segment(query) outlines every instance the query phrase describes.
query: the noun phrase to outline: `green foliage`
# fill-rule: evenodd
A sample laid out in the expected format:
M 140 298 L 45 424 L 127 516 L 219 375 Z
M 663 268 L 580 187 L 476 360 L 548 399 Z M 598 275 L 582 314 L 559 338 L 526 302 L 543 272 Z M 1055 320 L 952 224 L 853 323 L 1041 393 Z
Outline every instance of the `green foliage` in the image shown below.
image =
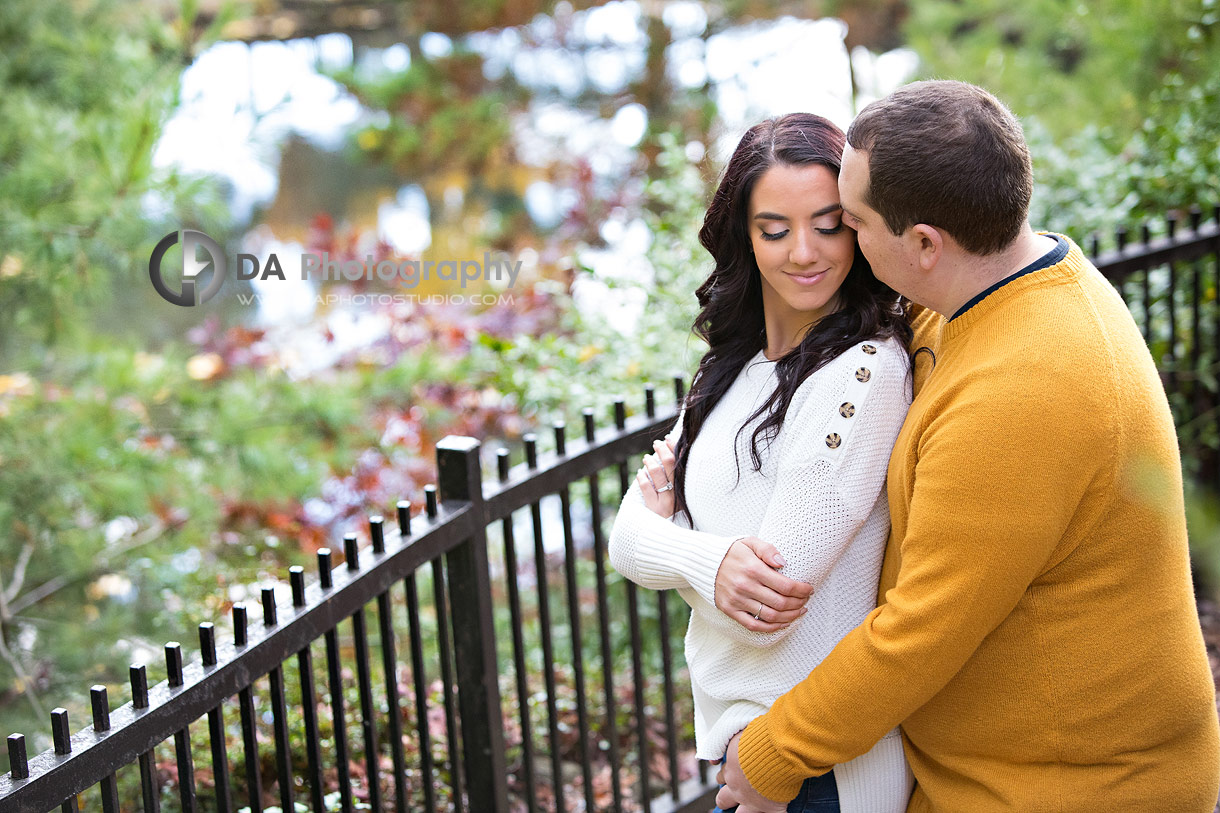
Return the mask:
M 423 380 L 461 379 L 461 361 L 439 362 L 425 351 L 383 371 L 353 365 L 323 380 L 295 381 L 273 368 L 227 365 L 222 356 L 175 347 L 158 356 L 96 338 L 79 354 L 67 355 L 40 380 L 22 372 L 0 377 L 0 616 L 12 659 L 0 662 L 0 684 L 32 699 L 25 711 L 40 712 L 38 696 L 78 694 L 82 677 L 111 680 L 140 652 L 155 654 L 161 641 L 179 638 L 197 622 L 211 619 L 229 602 L 228 587 L 281 577 L 287 565 L 308 563 L 313 550 L 331 540 L 328 521 L 312 518 L 304 504 L 326 488 L 346 497 L 332 506 L 337 522 L 370 510 L 385 510 L 398 496 L 420 501 L 431 467 L 406 465 L 396 478 L 383 478 L 380 470 L 401 455 L 401 442 L 381 436 L 388 419 L 411 423 L 413 436 L 434 436 L 453 420 L 448 409 L 432 408 L 409 412 L 412 389 Z M 8 723 L 20 723 L 9 710 Z
M 1196 591 L 1199 595 L 1206 595 L 1215 600 L 1220 600 L 1220 503 L 1214 494 L 1203 490 L 1188 481 L 1186 495 L 1187 520 L 1191 544 L 1191 557 L 1197 580 Z
M 355 66 L 332 72 L 331 76 L 370 109 L 392 111 L 387 125 L 366 127 L 357 134 L 356 143 L 374 161 L 394 167 L 405 177 L 452 172 L 477 175 L 509 141 L 509 106 L 520 107 L 526 95 L 490 83 L 483 78 L 483 58 L 472 52 L 460 50 L 447 56 L 433 59 L 416 56 L 404 72 L 368 75 Z
M 1143 102 L 1159 85 L 1159 73 L 1144 69 L 1162 63 L 1172 45 L 1181 13 L 1179 0 L 1157 0 L 1151 3 L 1116 0 L 1088 4 L 1038 0 L 1017 4 L 988 0 L 949 1 L 916 0 L 905 32 L 933 77 L 960 78 L 981 83 L 1024 112 L 1037 111 L 1046 116 L 1057 137 L 1072 133 L 1082 122 L 1097 117 L 1116 127 L 1135 127 L 1141 119 Z
M 151 17 L 142 5 L 99 0 L 82 3 L 46 3 L 33 0 L 0 3 L 0 119 L 6 123 L 0 134 L 0 339 L 0 358 L 32 350 L 27 341 L 55 340 L 76 331 L 85 304 L 101 302 L 111 291 L 144 275 L 153 232 L 145 212 L 152 195 L 173 214 L 204 216 L 191 202 L 204 197 L 201 185 L 152 167 L 153 150 L 167 114 L 175 102 L 181 61 L 169 28 Z
M 1220 11 L 1215 0 L 1108 0 L 1102 3 L 1068 4 L 1044 0 L 1013 5 L 993 0 L 916 0 L 905 32 L 923 62 L 927 76 L 962 79 L 986 86 L 1009 104 L 1028 126 L 1038 186 L 1033 215 L 1035 223 L 1083 238 L 1086 230 L 1108 230 L 1119 223 L 1161 217 L 1171 208 L 1211 204 L 1220 185 Z

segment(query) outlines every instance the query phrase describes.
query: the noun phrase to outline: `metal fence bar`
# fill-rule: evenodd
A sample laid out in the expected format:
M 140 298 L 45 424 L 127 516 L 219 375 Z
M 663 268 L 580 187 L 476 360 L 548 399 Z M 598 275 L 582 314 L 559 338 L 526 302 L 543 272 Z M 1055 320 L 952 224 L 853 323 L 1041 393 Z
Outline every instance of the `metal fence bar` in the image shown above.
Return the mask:
M 1220 362 L 1220 308 L 1213 308 L 1213 344 L 1212 348 L 1214 362 Z M 1204 472 L 1204 477 L 1208 479 L 1213 486 L 1220 484 L 1220 450 L 1213 450 L 1213 459 L 1214 466 Z M 1213 390 L 1210 402 L 1210 411 L 1213 422 L 1220 420 L 1220 390 Z M 1212 262 L 1214 273 L 1214 282 L 1215 288 L 1220 298 L 1220 248 L 1218 248 L 1217 254 L 1213 255 Z
M 179 795 L 183 813 L 191 813 L 195 810 L 196 790 L 189 726 L 188 722 L 182 728 L 174 733 L 174 739 L 177 762 Z M 168 684 L 171 688 L 180 687 L 184 684 L 183 664 L 181 646 L 176 642 L 170 642 L 165 645 L 168 679 Z
M 405 813 L 408 807 L 405 762 L 402 733 L 400 696 L 398 690 L 396 645 L 389 588 L 377 595 L 379 629 L 388 712 L 388 722 L 392 764 L 394 769 L 394 796 L 396 813 Z M 383 519 L 379 515 L 369 518 L 370 532 L 374 554 L 385 554 Z
M 410 641 L 412 682 L 414 693 L 421 781 L 427 810 L 436 810 L 435 790 L 433 784 L 433 764 L 431 752 L 431 739 L 428 724 L 428 704 L 426 671 L 424 666 L 418 590 L 415 574 L 414 570 L 403 578 L 408 620 L 408 630 Z M 411 537 L 410 502 L 401 499 L 396 505 L 400 540 L 405 541 Z
M 106 687 L 102 685 L 91 686 L 91 703 L 93 718 L 94 732 L 104 732 L 110 729 L 109 706 Z M 113 773 L 102 778 L 99 789 L 100 791 L 103 813 L 118 813 L 119 809 L 116 775 Z
M 680 796 L 677 744 L 677 730 L 675 716 L 675 696 L 673 676 L 673 660 L 668 599 L 668 591 L 657 591 L 658 618 L 660 633 L 660 645 L 662 657 L 662 677 L 664 704 L 664 713 L 669 787 L 672 797 L 676 799 Z M 647 384 L 645 388 L 645 411 L 648 418 L 655 419 L 656 415 L 655 390 L 652 384 Z
M 568 607 L 569 627 L 572 650 L 572 663 L 577 715 L 577 741 L 580 763 L 585 810 L 594 810 L 592 766 L 589 744 L 590 731 L 586 692 L 582 645 L 580 596 L 577 575 L 577 553 L 574 541 L 570 489 L 565 485 L 559 489 L 561 519 L 564 541 L 564 570 Z M 553 426 L 556 445 L 556 455 L 561 458 L 566 456 L 566 442 L 565 425 L 563 421 L 557 421 Z
M 262 803 L 260 765 L 258 757 L 257 732 L 252 687 L 248 684 L 241 687 L 238 694 L 244 753 L 244 764 L 246 769 L 249 804 L 252 813 L 262 813 Z M 234 604 L 232 611 L 234 627 L 235 649 L 244 650 L 248 645 L 248 622 L 247 609 L 244 604 Z M 148 809 L 147 790 L 145 808 Z
M 337 627 L 331 624 L 324 633 L 333 735 L 335 748 L 337 779 L 340 796 L 340 805 L 342 813 L 350 813 L 355 809 L 351 783 L 346 725 L 346 718 L 339 644 Z M 328 548 L 321 548 L 317 553 L 321 586 L 323 590 L 333 589 L 332 553 Z
M 297 653 L 298 672 L 300 685 L 300 698 L 303 720 L 311 803 L 314 813 L 325 813 L 321 759 L 321 747 L 317 713 L 317 699 L 311 645 L 307 645 Z M 303 567 L 294 566 L 289 569 L 293 606 L 298 610 L 306 605 L 306 590 Z
M 418 590 L 415 575 L 413 571 L 404 578 L 408 612 L 409 632 L 411 640 L 412 677 L 415 693 L 417 732 L 419 743 L 421 781 L 425 796 L 425 806 L 427 810 L 436 810 L 435 790 L 433 784 L 433 762 L 431 752 L 431 739 L 428 723 L 428 707 L 426 674 L 423 659 L 422 641 L 419 617 L 419 607 Z M 407 527 L 404 523 L 400 527 Z
M 1177 351 L 1178 339 L 1178 309 L 1177 305 L 1178 291 L 1178 264 L 1171 259 L 1168 263 L 1168 288 L 1166 295 L 1168 310 L 1168 339 L 1167 352 L 1168 374 L 1167 388 L 1171 392 L 1177 392 L 1179 388 L 1178 355 Z M 1171 214 L 1167 219 L 1168 237 L 1172 238 L 1176 235 L 1177 218 Z
M 543 536 L 543 528 L 540 502 L 536 499 L 530 503 L 531 521 L 533 533 L 538 620 L 543 659 L 543 673 L 546 692 L 551 776 L 556 810 L 561 812 L 566 809 L 562 767 L 561 742 L 559 736 L 559 727 L 555 673 L 555 660 L 551 635 L 551 618 L 549 604 L 549 580 Z M 527 466 L 531 471 L 538 468 L 537 442 L 535 434 L 530 433 L 523 436 Z
M 611 772 L 611 783 L 614 813 L 623 813 L 623 800 L 621 765 L 618 737 L 616 700 L 614 694 L 614 671 L 610 629 L 610 615 L 606 568 L 606 542 L 602 526 L 602 515 L 598 472 L 588 476 L 592 530 L 593 534 L 593 554 L 596 576 L 600 653 L 604 701 L 606 713 L 606 735 Z M 586 444 L 595 446 L 596 436 L 594 413 L 590 407 L 583 411 Z
M 1093 257 L 1094 265 L 1123 293 L 1129 280 L 1139 285 L 1139 305 L 1131 310 L 1148 345 L 1153 350 L 1184 446 L 1192 446 L 1198 458 L 1195 476 L 1200 484 L 1211 489 L 1220 485 L 1220 452 L 1195 440 L 1214 435 L 1220 398 L 1213 381 L 1220 370 L 1220 315 L 1214 297 L 1209 298 L 1205 269 L 1220 256 L 1220 207 L 1212 207 L 1210 221 L 1204 222 L 1203 210 L 1196 205 L 1188 211 L 1189 228 L 1180 228 L 1179 218 L 1174 212 L 1167 216 L 1164 237 L 1151 238 L 1148 225 L 1141 226 L 1141 241 L 1128 246 L 1126 227 L 1115 230 L 1116 249 Z M 1153 286 L 1153 275 L 1163 275 L 1164 286 Z M 1204 321 L 1210 323 L 1212 342 L 1208 342 Z M 1164 347 L 1160 342 L 1164 325 Z
M 487 553 L 486 520 L 479 522 L 463 543 L 446 554 L 451 592 L 455 663 L 457 667 L 463 755 L 471 809 L 484 813 L 508 813 L 506 765 L 491 596 L 491 583 Z M 475 516 L 483 517 L 482 478 L 478 442 L 471 438 L 448 436 L 437 443 L 438 483 L 444 500 L 466 503 Z
M 223 716 L 223 706 L 219 704 L 213 709 L 208 711 L 209 738 L 211 747 L 212 767 L 215 789 L 216 806 L 218 813 L 229 813 L 233 810 Z M 201 659 L 204 667 L 214 667 L 217 661 L 214 625 L 208 621 L 199 625 Z M 95 708 L 94 731 L 98 730 L 98 716 Z M 117 795 L 115 801 L 117 807 Z
M 339 651 L 335 624 L 342 620 L 343 613 L 350 608 L 355 625 L 358 611 L 362 611 L 363 605 L 352 596 L 347 602 L 335 601 L 336 595 L 350 588 L 353 581 L 368 581 L 367 574 L 358 572 L 352 575 L 347 584 L 336 584 L 329 567 L 329 552 L 323 551 L 320 556 L 321 572 L 321 583 L 310 591 L 314 594 L 307 599 L 305 595 L 303 571 L 298 567 L 290 570 L 295 615 L 291 623 L 281 625 L 277 622 L 274 590 L 270 588 L 264 589 L 264 627 L 261 638 L 248 632 L 245 606 L 237 606 L 234 610 L 235 645 L 232 651 L 226 651 L 223 657 L 217 657 L 213 628 L 205 625 L 201 630 L 201 655 L 204 662 L 202 669 L 198 663 L 184 668 L 181 664 L 181 647 L 171 646 L 167 652 L 171 682 L 177 682 L 179 691 L 175 695 L 176 704 L 189 709 L 188 698 L 198 707 L 202 702 L 202 713 L 208 716 L 214 771 L 217 782 L 217 809 L 232 809 L 232 804 L 226 798 L 230 782 L 226 780 L 227 766 L 227 756 L 224 752 L 222 696 L 217 699 L 210 697 L 205 701 L 190 695 L 199 693 L 200 682 L 209 678 L 216 682 L 218 676 L 224 676 L 231 681 L 233 676 L 226 674 L 226 669 L 231 668 L 235 659 L 240 655 L 243 659 L 244 674 L 267 674 L 270 679 L 272 711 L 276 736 L 276 758 L 281 804 L 292 805 L 292 770 L 287 725 L 285 688 L 283 680 L 282 659 L 275 661 L 269 669 L 266 665 L 268 640 L 280 638 L 283 631 L 295 628 L 308 629 L 311 634 L 300 639 L 300 648 L 286 653 L 297 656 L 297 662 L 301 675 L 301 700 L 303 713 L 305 717 L 305 745 L 310 764 L 309 771 L 310 775 L 311 801 L 317 810 L 325 802 L 320 799 L 322 788 L 320 762 L 320 755 L 318 751 L 317 723 L 315 703 L 310 701 L 314 694 L 312 675 L 312 660 L 308 645 L 319 636 L 327 640 L 329 653 L 334 653 L 333 663 L 332 677 L 341 677 L 341 664 L 337 656 Z M 492 754 L 492 759 L 477 759 L 467 752 L 462 760 L 455 760 L 455 766 L 460 772 L 463 766 L 488 765 L 501 782 L 486 783 L 471 781 L 467 790 L 471 795 L 472 803 L 475 795 L 482 795 L 490 801 L 491 806 L 477 809 L 496 809 L 497 802 L 507 803 L 506 785 L 503 768 L 504 756 L 502 737 L 498 724 L 482 726 L 478 720 L 479 714 L 464 710 L 452 717 L 460 721 L 463 731 L 461 739 L 466 750 L 470 750 L 472 740 L 467 739 L 472 736 L 468 731 L 479 733 L 474 739 L 481 738 L 491 744 L 491 750 L 483 750 L 483 754 Z M 445 556 L 449 568 L 442 567 L 440 572 L 441 590 L 438 623 L 443 626 L 451 614 L 454 622 L 454 650 L 451 657 L 458 663 L 469 658 L 462 651 L 458 642 L 458 621 L 464 610 L 469 610 L 475 604 L 454 598 L 452 612 L 446 612 L 445 608 L 451 603 L 444 598 L 445 581 L 449 583 L 451 592 L 466 588 L 457 586 L 468 584 L 458 579 L 455 570 L 455 561 L 464 548 L 471 550 L 481 550 L 485 558 L 485 539 L 456 539 L 466 528 L 451 529 L 450 537 L 454 542 L 440 549 L 449 551 Z M 242 738 L 244 743 L 248 791 L 250 796 L 250 808 L 258 811 L 261 807 L 261 780 L 259 774 L 259 763 L 253 687 L 248 683 L 238 683 L 227 687 L 232 692 L 237 694 L 242 715 Z M 606 446 L 621 446 L 625 436 L 620 432 L 616 438 L 601 446 L 596 446 L 590 437 L 586 439 L 585 446 L 578 453 L 547 467 L 542 479 L 550 482 L 533 484 L 555 493 L 552 482 L 561 482 L 560 478 L 574 470 L 571 464 L 592 469 L 598 464 L 597 455 L 607 455 Z M 563 506 L 563 518 L 565 522 L 565 545 L 568 581 L 569 614 L 579 628 L 579 585 L 575 577 L 575 565 L 577 554 L 571 528 L 571 504 L 568 500 Z M 190 777 L 193 772 L 193 763 L 190 752 L 189 723 L 192 718 L 179 722 L 176 732 L 176 749 L 184 777 Z M 463 665 L 457 668 L 458 702 L 462 706 L 478 701 L 480 691 L 485 702 L 488 695 L 485 687 L 476 687 L 478 691 L 471 691 L 469 687 L 463 688 L 463 675 L 474 674 L 493 676 L 496 672 L 495 668 L 468 671 Z M 144 775 L 142 784 L 148 809 L 155 809 L 156 799 L 155 777 L 152 772 L 151 751 L 145 751 L 139 759 Z M 475 653 L 494 664 L 494 649 L 490 644 L 492 639 L 489 615 L 481 621 L 478 635 L 469 635 L 484 652 Z M 581 755 L 584 766 L 586 805 L 592 807 L 592 787 L 591 776 L 592 750 L 586 746 Z M 332 680 L 332 704 L 338 701 L 336 720 L 338 730 L 343 730 L 342 690 L 341 680 Z M 494 492 L 497 497 L 504 498 L 507 493 L 521 495 L 529 493 L 509 478 L 504 478 L 506 487 Z M 581 725 L 582 737 L 590 736 L 592 731 L 588 724 L 588 708 L 586 699 L 578 702 L 578 717 L 584 717 Z M 194 802 L 193 782 L 184 782 L 179 794 L 187 810 Z M 155 692 L 157 699 L 150 707 L 146 697 L 143 701 L 143 707 L 164 712 L 163 686 L 158 686 Z M 468 447 L 463 458 L 467 463 L 466 467 L 476 474 L 470 481 L 478 483 L 477 453 L 472 457 Z M 482 714 L 484 724 L 498 717 L 498 690 L 492 677 L 491 687 L 496 693 L 495 704 L 483 703 L 488 709 L 496 709 L 496 715 Z M 573 636 L 573 660 L 583 661 L 580 631 L 576 629 Z M 643 425 L 634 427 L 627 442 L 636 441 L 635 435 L 652 434 L 656 427 Z M 476 587 L 480 570 L 483 570 L 483 580 L 489 583 L 489 578 L 486 574 L 486 558 L 480 563 L 475 561 L 474 575 Z M 582 668 L 578 668 L 577 691 L 583 694 L 587 687 Z M 608 700 L 608 713 L 613 711 L 612 676 L 603 688 L 609 689 Z M 485 527 L 477 516 L 471 514 L 466 521 L 471 525 L 477 526 L 481 535 Z M 337 771 L 341 784 L 347 761 L 343 753 Z M 463 805 L 462 788 L 460 784 L 454 798 L 455 807 Z M 371 684 L 360 687 L 364 696 L 362 706 L 368 706 L 367 698 L 370 694 Z M 430 518 L 436 525 L 438 515 L 435 504 L 430 505 Z M 370 764 L 370 781 L 376 781 L 376 759 Z M 616 800 L 621 800 L 621 786 L 617 775 L 615 781 Z M 604 588 L 604 561 L 599 572 L 599 589 Z M 140 693 L 138 688 L 133 694 L 133 708 L 139 707 Z M 341 797 L 348 795 L 348 799 L 341 799 L 341 806 L 350 809 L 350 789 L 349 794 L 340 793 Z M 318 615 L 317 608 L 323 604 L 329 605 L 330 612 Z M 446 512 L 452 515 L 460 514 L 468 506 L 460 506 L 454 511 L 450 511 L 447 505 Z M 337 750 L 344 750 L 345 735 L 337 738 Z M 250 668 L 257 654 L 265 658 L 256 668 Z M 556 756 L 560 756 L 563 742 L 555 738 Z M 383 636 L 392 647 L 392 627 Z M 612 718 L 608 723 L 608 729 L 615 740 L 614 723 Z M 490 591 L 482 591 L 484 606 L 489 601 Z M 367 651 L 364 656 L 358 655 L 358 667 L 367 660 Z M 224 695 L 225 691 L 212 686 L 214 695 Z M 644 747 L 647 748 L 647 729 L 642 729 Z M 367 647 L 367 629 L 364 636 L 355 635 L 358 642 L 363 638 Z M 63 805 L 75 804 L 75 797 L 70 797 Z M 595 537 L 602 537 L 599 519 L 599 526 L 595 532 Z M 433 540 L 433 544 L 439 546 L 447 540 Z M 453 746 L 457 747 L 458 736 L 452 736 Z M 426 730 L 426 711 L 422 716 L 425 722 L 421 729 Z M 391 652 L 387 665 L 395 661 Z M 617 741 L 610 746 L 612 750 L 617 751 Z M 387 669 L 387 679 L 392 675 L 392 669 Z M 430 788 L 424 788 L 425 797 L 429 795 Z M 537 468 L 536 449 L 533 467 Z M 564 457 L 561 440 L 560 458 Z M 371 751 L 375 757 L 376 749 L 375 743 Z M 621 807 L 621 801 L 616 801 L 616 809 Z M 617 457 L 622 450 L 611 453 Z M 146 682 L 142 690 L 147 695 Z M 442 563 L 434 559 L 436 567 Z M 562 783 L 562 772 L 557 776 Z M 464 629 L 473 629 L 468 623 Z M 350 569 L 359 572 L 358 566 Z M 383 648 L 383 658 L 388 654 Z M 156 746 L 155 740 L 148 745 Z M 449 639 L 447 633 L 442 640 Z M 450 684 L 455 682 L 451 675 Z M 566 492 L 566 485 L 560 488 Z M 458 443 L 468 443 L 464 439 Z M 418 626 L 418 616 L 414 623 Z M 480 591 L 476 590 L 474 594 L 479 595 Z M 542 563 L 545 568 L 545 556 Z M 306 624 L 306 619 L 313 623 Z M 458 500 L 467 503 L 475 502 Z M 421 761 L 426 761 L 426 755 Z
M 437 639 L 446 734 L 446 765 L 449 771 L 454 813 L 461 813 L 464 809 L 461 763 L 458 755 L 459 742 L 456 701 L 454 694 L 454 681 L 449 629 L 450 608 L 445 585 L 445 576 L 442 559 L 438 557 L 432 564 L 432 577 L 433 597 L 437 623 Z
M 521 734 L 522 780 L 524 784 L 525 802 L 529 813 L 536 813 L 538 806 L 536 791 L 532 728 L 529 707 L 529 691 L 524 638 L 524 621 L 522 616 L 518 578 L 518 565 L 512 515 L 501 520 L 505 568 L 505 578 L 509 608 L 513 650 L 514 674 Z M 502 448 L 497 451 L 497 474 L 500 482 L 506 481 L 509 473 L 509 450 Z
M 72 748 L 69 720 L 67 710 L 61 707 L 53 709 L 51 713 L 53 742 L 55 754 L 61 756 L 71 754 Z M 61 803 L 61 813 L 77 813 L 78 809 L 77 794 L 72 794 Z
M 535 433 L 528 433 L 523 436 L 528 465 L 515 467 L 505 483 L 485 483 L 484 515 L 488 524 L 557 492 L 560 487 L 622 463 L 625 459 L 648 449 L 653 439 L 660 436 L 673 422 L 675 412 L 666 410 L 653 419 L 642 416 L 627 417 L 623 402 L 623 426 L 617 426 L 614 435 L 594 445 L 586 445 L 584 441 L 572 443 L 567 456 L 540 461 Z M 531 446 L 534 448 L 534 465 L 528 463 Z
M 375 708 L 373 699 L 367 626 L 364 608 L 360 606 L 353 615 L 352 620 L 356 659 L 358 689 L 361 712 L 361 729 L 366 768 L 368 803 L 373 811 L 382 810 L 379 779 L 379 764 L 375 718 Z M 344 538 L 346 567 L 350 571 L 359 571 L 359 558 L 358 541 L 355 534 L 349 533 Z
M 625 581 L 632 659 L 633 694 L 637 742 L 640 806 L 646 813 L 651 811 L 652 798 L 651 781 L 651 765 L 649 757 L 648 722 L 644 693 L 643 658 L 643 647 L 636 585 L 630 581 Z M 625 497 L 630 487 L 628 465 L 626 459 L 618 463 L 620 498 Z M 616 399 L 614 406 L 615 427 L 621 431 L 626 428 L 626 416 L 625 401 L 621 397 Z
M 1220 223 L 1214 217 L 1211 222 L 1203 223 L 1189 232 L 1179 232 L 1173 237 L 1160 237 L 1152 239 L 1145 245 L 1127 243 L 1128 230 L 1123 226 L 1116 230 L 1117 249 L 1094 255 L 1092 262 L 1104 276 L 1115 282 L 1120 281 L 1135 272 L 1173 262 L 1183 262 L 1214 254 L 1220 249 Z
M 292 768 L 287 717 L 287 706 L 282 664 L 277 664 L 268 672 L 273 718 L 273 730 L 281 811 L 295 810 Z M 278 618 L 274 587 L 264 587 L 261 593 L 264 618 L 264 627 L 269 628 L 277 626 Z

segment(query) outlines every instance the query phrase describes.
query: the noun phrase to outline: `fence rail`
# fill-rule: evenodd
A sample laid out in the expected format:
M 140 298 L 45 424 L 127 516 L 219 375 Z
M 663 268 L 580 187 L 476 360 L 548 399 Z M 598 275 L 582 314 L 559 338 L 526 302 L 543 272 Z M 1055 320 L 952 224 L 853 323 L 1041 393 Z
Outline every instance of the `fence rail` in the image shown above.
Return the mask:
M 52 712 L 53 748 L 28 759 L 23 735 L 8 737 L 10 772 L 0 776 L 0 812 L 101 809 L 260 811 L 272 803 L 289 812 L 299 803 L 314 811 L 354 809 L 512 811 L 524 810 L 707 811 L 715 793 L 706 764 L 694 760 L 687 684 L 680 650 L 686 613 L 666 592 L 641 591 L 606 570 L 604 481 L 608 476 L 616 503 L 630 484 L 631 462 L 672 425 L 677 407 L 659 408 L 649 385 L 642 415 L 628 418 L 624 400 L 616 401 L 613 426 L 598 430 L 592 410 L 583 411 L 583 438 L 570 439 L 562 422 L 553 425 L 553 451 L 540 455 L 537 436 L 525 436 L 525 460 L 512 468 L 507 449 L 496 453 L 496 479 L 484 483 L 478 442 L 451 436 L 437 446 L 438 481 L 415 519 L 407 503 L 396 505 L 397 533 L 380 517 L 369 517 L 365 549 L 356 534 L 345 535 L 342 564 L 324 548 L 311 579 L 301 567 L 290 568 L 288 583 L 261 589 L 262 624 L 245 604 L 234 605 L 231 628 L 201 623 L 196 658 L 177 641 L 166 645 L 166 678 L 150 688 L 146 664 L 131 667 L 131 700 L 111 711 L 106 686 L 92 687 L 92 723 L 73 734 L 65 709 Z M 1090 242 L 1095 262 L 1126 299 L 1157 360 L 1197 479 L 1213 487 L 1220 482 L 1220 387 L 1216 383 L 1220 353 L 1220 210 L 1206 223 L 1196 209 L 1186 229 L 1171 218 L 1164 237 L 1129 243 L 1123 230 L 1104 254 L 1098 237 Z M 676 402 L 682 401 L 683 381 L 674 379 Z
M 105 687 L 93 687 L 93 724 L 69 736 L 66 710 L 52 713 L 56 747 L 27 760 L 23 735 L 8 737 L 11 772 L 0 777 L 0 811 L 76 810 L 96 797 L 107 813 L 141 803 L 144 809 L 214 810 L 261 809 L 271 799 L 288 811 L 299 801 L 312 810 L 437 809 L 484 811 L 564 809 L 580 795 L 586 809 L 691 811 L 709 808 L 714 792 L 705 765 L 695 764 L 690 732 L 679 728 L 674 707 L 682 675 L 674 657 L 682 626 L 665 594 L 654 594 L 648 608 L 632 584 L 607 578 L 600 478 L 611 469 L 619 500 L 629 483 L 629 462 L 672 426 L 677 406 L 657 409 L 653 387 L 646 388 L 644 416 L 628 418 L 621 398 L 615 405 L 615 427 L 598 431 L 591 410 L 584 410 L 584 438 L 569 441 L 564 424 L 554 424 L 554 452 L 539 455 L 537 436 L 525 436 L 526 462 L 510 468 L 507 449 L 497 453 L 497 481 L 482 483 L 479 444 L 471 438 L 447 437 L 437 447 L 438 485 L 426 487 L 426 509 L 413 525 L 408 504 L 397 505 L 398 534 L 380 517 L 369 518 L 369 547 L 361 550 L 356 533 L 346 535 L 342 565 L 324 548 L 311 584 L 301 567 L 290 568 L 288 586 L 262 588 L 262 624 L 244 604 L 234 605 L 231 641 L 219 641 L 216 625 L 201 624 L 199 657 L 186 665 L 180 642 L 166 645 L 166 679 L 148 688 L 146 665 L 132 666 L 132 700 L 111 712 Z M 625 604 L 630 648 L 613 646 L 614 603 Z M 543 669 L 533 669 L 524 632 L 531 629 L 544 655 Z M 210 753 L 209 789 L 196 788 L 197 757 Z M 516 520 L 527 512 L 533 544 L 518 545 Z M 318 681 L 313 661 L 315 648 L 325 650 L 326 687 Z M 140 780 L 122 787 L 116 774 L 128 766 L 139 766 Z M 602 768 L 609 800 L 596 799 L 594 767 Z M 502 541 L 503 556 L 492 567 L 488 529 Z M 172 739 L 175 760 L 171 769 L 154 752 Z M 539 673 L 544 681 L 542 721 L 533 710 Z M 422 605 L 419 578 L 432 584 L 431 612 Z M 557 497 L 560 523 L 548 523 L 543 508 Z M 501 675 L 512 688 L 512 707 L 501 703 Z M 511 630 L 511 645 L 498 639 L 497 615 Z M 627 720 L 619 721 L 623 687 L 631 691 Z M 241 738 L 225 732 L 236 705 Z M 562 529 L 562 554 L 552 551 L 550 534 Z M 571 491 L 574 484 L 584 488 L 576 519 Z M 191 727 L 207 718 L 204 748 Z M 589 550 L 577 549 L 577 529 L 593 541 Z M 270 708 L 270 738 L 256 707 Z M 660 669 L 646 655 L 648 648 L 660 648 Z M 394 628 L 405 606 L 407 636 Z M 439 692 L 428 681 L 429 665 L 440 678 Z M 626 650 L 630 664 L 616 663 L 615 652 Z M 397 657 L 404 637 L 409 667 Z M 227 751 L 235 744 L 244 753 L 238 762 Z M 510 743 L 504 736 L 510 720 L 516 734 Z M 406 668 L 410 692 L 399 690 Z M 574 704 L 575 726 L 563 717 Z

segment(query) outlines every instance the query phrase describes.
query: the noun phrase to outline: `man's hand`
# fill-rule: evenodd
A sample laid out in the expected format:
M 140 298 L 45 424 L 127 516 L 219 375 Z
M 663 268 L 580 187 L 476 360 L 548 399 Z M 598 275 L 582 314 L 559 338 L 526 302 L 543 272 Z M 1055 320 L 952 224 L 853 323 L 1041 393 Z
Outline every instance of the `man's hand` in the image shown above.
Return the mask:
M 726 758 L 717 776 L 717 781 L 726 785 L 719 790 L 715 800 L 717 807 L 725 811 L 737 805 L 737 813 L 786 813 L 788 802 L 776 802 L 761 795 L 750 785 L 741 768 L 738 759 L 738 742 L 742 732 L 738 732 L 729 741 Z
M 778 572 L 786 563 L 775 546 L 755 537 L 747 537 L 733 543 L 723 559 L 716 576 L 714 593 L 716 608 L 750 631 L 769 634 L 784 628 L 805 614 L 805 606 L 814 589 L 810 584 L 794 580 Z

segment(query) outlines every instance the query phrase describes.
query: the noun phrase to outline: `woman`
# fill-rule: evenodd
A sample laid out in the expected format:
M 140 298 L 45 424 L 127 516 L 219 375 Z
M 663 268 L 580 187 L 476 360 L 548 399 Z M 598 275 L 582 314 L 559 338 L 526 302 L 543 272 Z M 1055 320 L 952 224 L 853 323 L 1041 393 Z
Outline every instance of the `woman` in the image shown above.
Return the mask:
M 911 334 L 897 295 L 875 278 L 841 219 L 837 182 L 845 135 L 828 120 L 809 114 L 792 114 L 752 127 L 739 142 L 713 198 L 699 236 L 716 266 L 696 293 L 701 310 L 693 328 L 708 344 L 670 440 L 656 443 L 621 506 L 610 538 L 610 561 L 621 574 L 647 589 L 676 589 L 693 608 L 685 646 L 694 696 L 697 755 L 718 762 L 731 738 L 809 673 L 876 605 L 878 579 L 889 523 L 884 487 L 889 454 L 909 404 L 907 342 Z M 788 811 L 898 812 L 905 810 L 912 783 L 896 728 L 867 753 L 806 783 Z

